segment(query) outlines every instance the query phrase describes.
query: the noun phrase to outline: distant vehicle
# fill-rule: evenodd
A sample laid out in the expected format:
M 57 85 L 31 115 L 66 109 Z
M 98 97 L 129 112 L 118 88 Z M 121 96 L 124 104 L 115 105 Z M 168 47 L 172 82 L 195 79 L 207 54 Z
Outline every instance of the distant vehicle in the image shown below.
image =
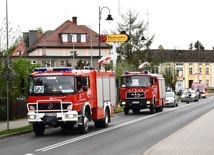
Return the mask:
M 200 98 L 199 93 L 198 91 L 193 89 L 194 90 L 190 89 L 191 95 L 191 100 L 195 102 L 197 102 L 199 99 Z
M 187 92 L 189 91 L 189 88 L 185 88 L 182 92 L 181 97 L 181 102 L 184 102 L 184 100 L 187 96 Z
M 166 92 L 166 102 L 165 106 L 172 106 L 173 107 L 178 106 L 178 102 L 177 97 L 174 92 Z
M 199 90 L 200 92 L 200 98 L 206 98 L 206 89 L 204 84 L 199 82 L 196 82 L 192 83 L 192 84 L 191 88 L 195 90 Z
M 199 98 L 199 93 L 195 90 L 189 89 L 185 89 L 185 90 L 182 95 L 181 98 L 182 96 L 181 102 L 188 102 L 186 103 L 193 102 L 197 102 L 198 101 L 200 97 Z

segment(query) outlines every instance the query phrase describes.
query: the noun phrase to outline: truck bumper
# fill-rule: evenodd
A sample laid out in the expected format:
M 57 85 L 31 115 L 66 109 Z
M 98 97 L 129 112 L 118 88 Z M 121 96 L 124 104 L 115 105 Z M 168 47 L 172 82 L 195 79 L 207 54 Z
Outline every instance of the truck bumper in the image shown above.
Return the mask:
M 45 122 L 54 118 L 56 120 L 59 122 L 77 122 L 78 120 L 78 112 L 76 111 L 61 112 L 57 113 L 37 113 L 33 111 L 29 111 L 27 114 L 28 122 L 31 124 L 35 122 L 42 122 L 46 121 Z
M 146 108 L 150 108 L 150 106 L 152 102 L 149 100 L 141 100 L 137 101 L 132 100 L 128 101 L 121 101 L 120 106 L 130 108 L 128 109 L 137 108 L 142 109 Z

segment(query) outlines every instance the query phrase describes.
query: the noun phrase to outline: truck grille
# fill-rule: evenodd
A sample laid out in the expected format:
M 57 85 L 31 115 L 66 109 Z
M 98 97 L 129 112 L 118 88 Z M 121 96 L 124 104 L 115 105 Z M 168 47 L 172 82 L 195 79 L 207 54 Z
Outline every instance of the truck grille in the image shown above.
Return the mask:
M 144 99 L 145 97 L 145 92 L 127 92 L 126 95 L 127 100 L 128 98 L 135 99 Z
M 70 103 L 64 103 L 66 102 L 60 103 L 61 102 L 57 103 L 59 102 L 55 103 L 57 102 L 52 103 L 50 102 L 51 103 L 44 102 L 46 103 L 39 102 L 41 103 L 28 103 L 28 107 L 33 106 L 36 111 L 38 110 L 38 112 L 44 112 L 59 111 L 67 111 L 67 107 L 70 105 L 72 104 Z

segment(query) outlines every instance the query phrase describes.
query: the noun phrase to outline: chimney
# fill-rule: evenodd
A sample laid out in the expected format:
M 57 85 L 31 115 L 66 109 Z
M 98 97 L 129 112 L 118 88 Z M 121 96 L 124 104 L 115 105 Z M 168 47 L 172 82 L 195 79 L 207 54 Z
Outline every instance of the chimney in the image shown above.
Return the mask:
M 37 30 L 29 30 L 29 47 L 30 47 L 38 40 L 37 35 Z
M 77 17 L 72 17 L 73 24 L 74 22 L 77 26 Z

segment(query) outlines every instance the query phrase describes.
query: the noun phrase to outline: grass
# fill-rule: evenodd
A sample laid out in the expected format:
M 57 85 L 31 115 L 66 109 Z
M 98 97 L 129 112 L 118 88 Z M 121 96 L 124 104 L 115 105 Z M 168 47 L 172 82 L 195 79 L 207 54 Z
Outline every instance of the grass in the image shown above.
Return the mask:
M 3 135 L 7 135 L 8 134 L 20 132 L 32 129 L 32 126 L 30 125 L 27 126 L 18 128 L 6 130 L 0 131 L 0 136 Z
M 114 109 L 114 111 L 115 113 L 120 112 L 124 111 L 123 110 L 123 108 L 122 107 L 116 106 Z

